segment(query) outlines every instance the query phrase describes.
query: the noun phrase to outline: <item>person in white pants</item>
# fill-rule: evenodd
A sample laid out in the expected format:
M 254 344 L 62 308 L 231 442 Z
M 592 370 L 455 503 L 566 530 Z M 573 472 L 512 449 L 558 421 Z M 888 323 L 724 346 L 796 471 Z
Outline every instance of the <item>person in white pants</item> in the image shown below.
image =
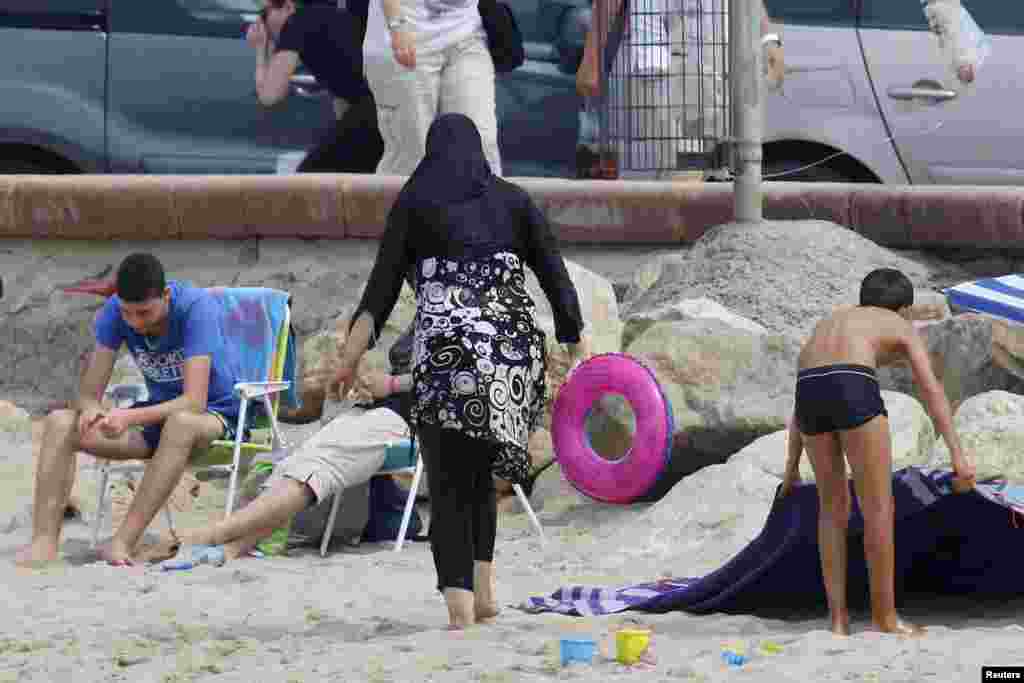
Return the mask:
M 377 104 L 379 125 L 384 142 L 384 154 L 377 168 L 378 175 L 410 175 L 424 156 L 427 131 L 436 117 L 445 113 L 461 113 L 470 118 L 480 132 L 488 164 L 495 175 L 502 175 L 495 99 L 495 71 L 476 0 L 370 0 L 365 41 L 363 48 L 366 75 Z

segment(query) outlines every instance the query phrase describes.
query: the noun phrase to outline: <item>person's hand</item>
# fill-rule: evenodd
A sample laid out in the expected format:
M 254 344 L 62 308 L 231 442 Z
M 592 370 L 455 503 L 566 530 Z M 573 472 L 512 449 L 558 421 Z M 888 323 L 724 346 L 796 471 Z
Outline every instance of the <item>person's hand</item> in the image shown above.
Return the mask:
M 92 406 L 84 409 L 79 415 L 78 428 L 80 438 L 84 438 L 99 422 L 104 416 L 104 410 L 99 406 Z
M 576 87 L 578 94 L 584 97 L 594 97 L 600 95 L 600 81 L 599 74 L 596 62 L 591 59 L 584 58 L 577 72 L 576 81 Z
M 249 25 L 246 34 L 246 41 L 249 46 L 258 50 L 265 50 L 268 40 L 268 36 L 265 25 L 262 21 L 258 21 Z
M 403 30 L 396 30 L 391 33 L 391 42 L 394 58 L 401 65 L 409 69 L 414 69 L 416 65 L 416 51 L 414 37 L 411 32 Z
M 798 468 L 797 470 L 787 472 L 783 480 L 783 482 L 778 494 L 778 498 L 783 498 L 790 494 L 797 483 L 801 481 Z
M 785 68 L 784 55 L 782 46 L 771 41 L 765 48 L 765 52 L 764 56 L 766 68 L 766 76 L 768 84 L 773 88 L 781 87 L 785 76 Z
M 127 418 L 127 410 L 115 408 L 107 412 L 96 424 L 103 436 L 109 439 L 115 439 L 121 436 L 125 432 L 129 425 Z
M 364 374 L 361 379 L 361 383 L 372 397 L 377 400 L 384 399 L 391 395 L 392 375 L 377 371 L 372 371 Z
M 345 400 L 352 389 L 357 379 L 356 369 L 359 363 L 347 362 L 343 360 L 328 385 L 328 396 L 340 401 Z
M 962 493 L 973 489 L 976 483 L 976 469 L 974 465 L 963 452 L 951 457 L 954 473 L 952 484 L 953 490 L 958 493 Z
M 957 73 L 958 79 L 965 84 L 969 84 L 973 82 L 975 78 L 975 70 L 973 64 L 964 64 L 959 67 Z
M 574 369 L 579 365 L 589 359 L 592 355 L 589 337 L 583 334 L 578 343 L 567 345 L 570 361 L 570 370 Z

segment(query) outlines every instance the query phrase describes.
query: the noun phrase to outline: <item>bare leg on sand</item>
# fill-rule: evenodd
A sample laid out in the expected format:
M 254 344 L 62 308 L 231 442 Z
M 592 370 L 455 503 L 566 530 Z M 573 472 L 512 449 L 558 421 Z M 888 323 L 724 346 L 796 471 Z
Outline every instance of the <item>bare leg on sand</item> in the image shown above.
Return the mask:
M 474 614 L 476 621 L 486 620 L 497 616 L 500 612 L 496 602 L 494 569 L 493 562 L 487 562 L 475 561 L 474 566 Z
M 475 624 L 474 609 L 474 595 L 473 591 L 457 588 L 445 588 L 443 592 L 449 614 L 449 621 L 448 630 L 462 630 Z
M 172 414 L 165 422 L 157 449 L 144 472 L 143 477 L 120 527 L 114 535 L 110 543 L 101 550 L 101 557 L 113 565 L 132 565 L 135 548 L 149 524 L 168 499 L 184 473 L 189 457 L 196 446 L 208 444 L 223 434 L 223 424 L 219 418 L 209 413 L 199 414 L 181 412 Z
M 102 458 L 117 460 L 150 458 L 152 453 L 139 432 L 128 432 L 117 439 L 106 439 L 93 430 L 80 438 L 78 412 L 70 410 L 58 410 L 49 414 L 45 420 L 41 446 L 37 462 L 33 506 L 33 532 L 31 544 L 18 552 L 15 561 L 19 566 L 34 566 L 57 559 L 63 520 L 77 465 L 76 451 L 81 450 Z
M 894 500 L 892 490 L 892 469 L 891 442 L 888 418 L 880 415 L 863 425 L 839 434 L 853 473 L 855 488 L 864 521 L 864 545 L 870 580 L 872 620 L 876 629 L 883 632 L 911 636 L 923 633 L 924 629 L 904 621 L 896 613 L 895 598 Z
M 851 505 L 846 474 L 846 467 L 837 433 L 831 432 L 817 435 L 803 435 L 803 441 L 813 468 L 819 500 L 818 536 L 820 561 L 828 604 L 832 632 L 838 635 L 850 635 L 850 622 L 847 601 L 847 532 Z
M 230 516 L 210 526 L 179 532 L 181 544 L 192 545 L 224 545 L 224 553 L 227 560 L 243 557 L 262 540 L 270 536 L 275 529 L 284 525 L 296 514 L 305 509 L 315 501 L 315 496 L 307 484 L 288 478 L 281 478 L 273 487 L 248 505 Z

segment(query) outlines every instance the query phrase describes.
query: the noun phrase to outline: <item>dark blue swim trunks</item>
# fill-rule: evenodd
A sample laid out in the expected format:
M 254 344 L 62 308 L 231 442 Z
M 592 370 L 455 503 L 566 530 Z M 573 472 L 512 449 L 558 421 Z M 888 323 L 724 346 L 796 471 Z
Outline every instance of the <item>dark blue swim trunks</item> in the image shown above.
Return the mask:
M 875 369 L 867 366 L 851 364 L 837 364 L 806 369 L 799 371 L 796 384 L 795 415 L 798 427 L 803 434 L 812 435 L 852 429 L 861 426 L 879 415 L 888 415 L 882 397 Z

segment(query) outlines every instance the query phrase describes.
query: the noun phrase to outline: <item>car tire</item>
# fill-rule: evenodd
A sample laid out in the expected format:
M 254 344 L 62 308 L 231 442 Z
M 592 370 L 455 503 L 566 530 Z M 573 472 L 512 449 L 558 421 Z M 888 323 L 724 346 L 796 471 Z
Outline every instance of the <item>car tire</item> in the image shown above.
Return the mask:
M 58 174 L 64 172 L 38 161 L 18 158 L 0 158 L 0 175 L 25 174 Z
M 764 162 L 763 171 L 763 179 L 767 181 L 814 182 L 854 183 L 863 181 L 857 178 L 851 177 L 826 164 L 812 165 L 815 161 L 789 160 L 773 160 Z

